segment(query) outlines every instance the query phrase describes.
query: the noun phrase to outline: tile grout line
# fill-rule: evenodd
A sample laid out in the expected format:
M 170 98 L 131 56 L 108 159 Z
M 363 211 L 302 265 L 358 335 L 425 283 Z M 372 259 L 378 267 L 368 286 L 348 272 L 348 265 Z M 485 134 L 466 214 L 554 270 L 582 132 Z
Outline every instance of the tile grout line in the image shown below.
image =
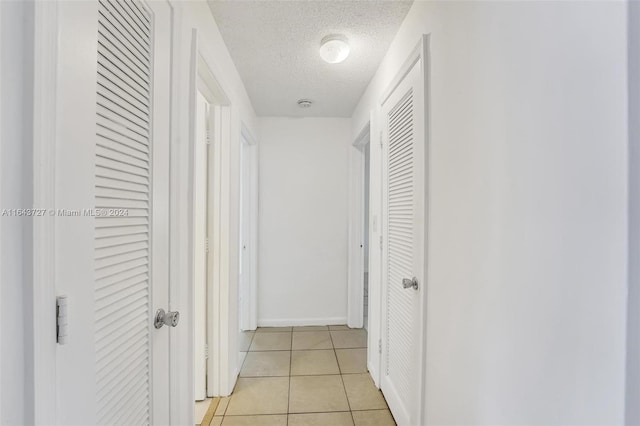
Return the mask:
M 249 354 L 251 346 L 257 332 L 257 328 L 256 327 L 256 331 L 254 331 L 251 337 L 251 339 L 241 366 L 238 373 L 238 380 L 239 380 L 244 377 L 241 376 L 242 370 Z M 229 400 L 224 408 L 224 409 L 220 417 L 222 417 L 224 422 L 224 420 L 226 416 L 226 411 L 231 401 L 231 398 L 233 394 L 233 389 L 231 395 L 228 396 Z M 214 415 L 215 417 L 215 413 L 214 411 Z M 236 385 L 237 387 L 237 382 Z M 234 389 L 235 391 L 235 386 Z
M 255 336 L 255 332 L 254 332 L 249 343 L 249 348 L 248 346 L 247 350 L 243 359 L 242 365 L 240 367 L 238 374 L 239 378 L 242 378 L 242 370 L 245 364 L 250 351 L 251 346 L 253 342 L 253 340 Z
M 206 413 L 201 422 L 201 426 L 210 426 L 213 421 L 213 418 L 221 400 L 220 398 L 216 397 L 215 397 L 211 399 L 209 406 Z M 216 402 L 215 407 L 214 406 L 214 402 L 215 404 Z M 205 423 L 206 420 L 206 425 Z
M 343 377 L 340 364 L 338 359 L 336 350 L 335 345 L 333 341 L 333 337 L 331 331 L 329 331 L 329 334 L 334 353 L 334 354 L 340 375 L 340 379 L 342 384 L 343 384 L 343 389 L 345 393 L 345 397 L 347 401 L 350 415 L 352 420 L 352 422 L 355 426 L 355 420 L 353 416 L 353 412 L 351 408 L 350 403 Z

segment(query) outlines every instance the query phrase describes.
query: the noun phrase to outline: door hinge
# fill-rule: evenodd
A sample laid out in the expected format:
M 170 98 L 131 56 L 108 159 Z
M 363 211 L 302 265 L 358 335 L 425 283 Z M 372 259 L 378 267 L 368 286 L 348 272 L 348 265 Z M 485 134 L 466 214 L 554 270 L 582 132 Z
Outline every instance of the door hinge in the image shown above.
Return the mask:
M 205 237 L 205 252 L 208 253 L 209 253 L 209 241 L 208 237 Z
M 209 350 L 208 345 L 209 344 L 205 343 L 204 348 L 204 358 L 207 359 L 208 359 L 209 354 Z
M 210 126 L 207 126 L 205 134 L 205 141 L 206 145 L 210 145 L 211 141 L 211 133 L 209 127 Z
M 380 147 L 384 146 L 383 145 L 383 133 L 381 130 L 379 134 L 379 139 Z
M 64 346 L 68 341 L 68 311 L 67 296 L 58 296 L 56 299 L 56 325 L 57 343 Z
M 383 239 L 382 235 L 380 235 L 379 240 L 379 245 L 381 251 L 383 248 Z
M 379 339 L 378 344 L 378 353 L 381 354 L 382 352 L 382 343 L 381 339 Z

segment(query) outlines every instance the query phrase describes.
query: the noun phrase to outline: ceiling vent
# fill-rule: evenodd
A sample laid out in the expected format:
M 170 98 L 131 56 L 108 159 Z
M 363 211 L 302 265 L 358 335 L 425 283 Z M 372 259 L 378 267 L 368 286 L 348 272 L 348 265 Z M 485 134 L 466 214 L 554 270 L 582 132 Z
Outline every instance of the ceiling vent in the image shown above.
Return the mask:
M 312 105 L 312 101 L 308 99 L 301 99 L 297 101 L 298 106 L 301 108 L 310 108 Z

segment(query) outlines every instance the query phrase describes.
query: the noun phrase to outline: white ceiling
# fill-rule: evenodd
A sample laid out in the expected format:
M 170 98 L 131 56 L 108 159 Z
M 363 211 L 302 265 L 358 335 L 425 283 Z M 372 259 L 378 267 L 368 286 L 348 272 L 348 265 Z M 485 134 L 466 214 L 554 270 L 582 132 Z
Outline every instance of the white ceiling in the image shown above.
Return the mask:
M 209 4 L 227 46 L 246 87 L 257 115 L 262 116 L 309 116 L 350 117 L 357 103 L 375 72 L 413 1 L 344 0 L 334 1 L 305 0 L 287 1 L 268 0 L 264 1 L 219 1 L 209 0 Z M 329 34 L 343 34 L 348 38 L 351 50 L 349 57 L 340 64 L 326 64 L 319 56 L 320 39 Z M 314 103 L 310 109 L 300 109 L 296 103 L 301 98 L 311 99 Z

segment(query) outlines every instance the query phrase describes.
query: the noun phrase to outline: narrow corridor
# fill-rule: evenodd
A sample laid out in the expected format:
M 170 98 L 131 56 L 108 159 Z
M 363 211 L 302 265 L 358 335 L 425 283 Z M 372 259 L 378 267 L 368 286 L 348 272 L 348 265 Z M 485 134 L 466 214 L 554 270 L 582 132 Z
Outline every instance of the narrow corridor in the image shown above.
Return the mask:
M 257 332 L 246 332 L 240 349 L 247 351 L 236 387 L 232 395 L 219 401 L 209 425 L 293 426 L 314 425 L 320 426 L 365 425 L 391 426 L 395 424 L 382 394 L 375 386 L 366 368 L 367 350 L 367 332 L 363 329 L 350 329 L 345 326 L 316 326 L 308 327 L 258 328 Z

